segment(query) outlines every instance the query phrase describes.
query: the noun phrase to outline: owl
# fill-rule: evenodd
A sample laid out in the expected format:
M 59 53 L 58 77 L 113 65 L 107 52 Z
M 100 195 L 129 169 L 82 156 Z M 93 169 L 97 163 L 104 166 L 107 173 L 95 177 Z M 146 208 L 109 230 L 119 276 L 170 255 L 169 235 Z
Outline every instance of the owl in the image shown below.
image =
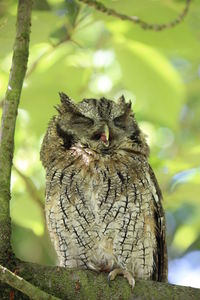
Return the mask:
M 131 102 L 127 103 L 123 95 L 115 102 L 106 98 L 94 99 L 84 99 L 77 104 L 66 95 L 60 92 L 61 104 L 56 107 L 58 113 L 50 122 L 41 147 L 41 160 L 46 171 L 46 199 L 45 210 L 48 229 L 58 257 L 59 265 L 63 267 L 89 269 L 98 272 L 108 272 L 108 277 L 110 281 L 120 274 L 125 276 L 133 288 L 135 283 L 135 278 L 163 281 L 167 280 L 167 259 L 165 217 L 161 201 L 162 195 L 153 171 L 148 162 L 149 149 L 144 136 L 138 126 L 131 108 Z

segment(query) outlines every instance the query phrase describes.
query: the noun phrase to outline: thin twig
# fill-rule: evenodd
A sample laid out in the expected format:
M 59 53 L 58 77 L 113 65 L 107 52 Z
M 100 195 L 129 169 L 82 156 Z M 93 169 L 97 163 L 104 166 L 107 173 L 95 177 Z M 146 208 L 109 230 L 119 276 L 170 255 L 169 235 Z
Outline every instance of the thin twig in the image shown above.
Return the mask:
M 168 23 L 160 24 L 154 24 L 148 23 L 144 21 L 137 16 L 130 16 L 120 13 L 113 9 L 106 7 L 105 5 L 98 1 L 94 0 L 79 0 L 77 1 L 82 2 L 88 5 L 93 7 L 97 10 L 108 15 L 110 15 L 118 18 L 122 20 L 126 20 L 139 25 L 142 28 L 148 30 L 160 31 L 165 29 L 174 27 L 175 26 L 181 22 L 185 17 L 189 9 L 189 6 L 191 2 L 191 0 L 186 0 L 186 2 L 185 6 L 183 10 L 179 15 L 178 17 Z
M 59 300 L 60 298 L 55 297 L 41 290 L 37 287 L 33 285 L 27 281 L 12 272 L 6 268 L 0 265 L 0 281 L 1 281 L 20 291 L 24 294 L 28 296 L 32 299 L 39 300 L 37 299 L 44 300 Z
M 33 72 L 35 70 L 39 63 L 42 59 L 43 58 L 47 55 L 51 53 L 52 49 L 50 49 L 52 48 L 48 49 L 37 58 L 29 68 L 27 71 L 26 76 L 25 78 L 27 79 Z
M 26 186 L 26 189 L 32 198 L 37 204 L 39 206 L 43 213 L 44 215 L 44 204 L 35 185 L 31 179 L 24 174 L 14 165 L 13 166 L 13 170 L 21 177 L 24 182 Z

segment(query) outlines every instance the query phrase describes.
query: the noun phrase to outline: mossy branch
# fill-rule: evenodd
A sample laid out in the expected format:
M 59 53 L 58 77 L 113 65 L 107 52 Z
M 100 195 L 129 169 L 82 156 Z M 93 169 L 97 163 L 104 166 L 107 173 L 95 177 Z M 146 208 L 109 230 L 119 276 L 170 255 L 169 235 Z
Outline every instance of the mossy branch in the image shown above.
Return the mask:
M 3 109 L 0 136 L 0 242 L 0 264 L 6 265 L 12 256 L 12 252 L 10 244 L 11 229 L 9 209 L 10 195 L 10 181 L 14 147 L 14 136 L 17 113 L 24 77 L 26 72 L 29 50 L 29 41 L 31 21 L 32 0 L 19 0 L 18 5 L 16 38 L 15 39 L 11 70 L 7 89 L 3 105 Z
M 107 279 L 107 273 L 98 273 L 87 270 L 69 269 L 58 267 L 42 266 L 35 264 L 23 262 L 18 262 L 16 269 L 18 276 L 19 276 L 41 290 L 55 297 L 65 300 L 71 299 L 76 300 L 132 300 L 136 299 L 145 300 L 164 300 L 175 299 L 177 300 L 200 299 L 200 289 L 174 285 L 152 281 L 136 280 L 136 285 L 133 292 L 126 279 L 120 276 L 119 276 L 113 281 L 109 285 Z M 9 292 L 0 288 L 0 299 L 8 299 Z M 20 295 L 20 298 L 15 299 L 27 299 Z M 30 299 L 33 299 L 34 292 Z M 39 297 L 38 299 L 44 299 Z
M 131 16 L 124 14 L 120 13 L 113 9 L 107 7 L 102 3 L 98 1 L 94 0 L 79 0 L 77 1 L 82 2 L 88 5 L 93 7 L 97 10 L 103 13 L 120 19 L 123 20 L 129 21 L 140 26 L 142 29 L 149 30 L 159 31 L 176 26 L 178 24 L 184 19 L 188 12 L 191 1 L 192 0 L 186 0 L 186 3 L 184 8 L 182 12 L 173 20 L 167 23 L 161 24 L 154 24 L 148 23 L 144 21 L 137 16 Z
M 30 299 L 36 300 L 40 299 L 41 300 L 59 300 L 59 298 L 53 296 L 43 291 L 31 284 L 27 281 L 15 274 L 6 268 L 0 265 L 0 281 L 4 282 L 16 289 L 22 292 L 26 295 L 30 297 L 32 298 Z
M 101 300 L 99 299 L 108 300 L 129 300 L 133 299 L 148 300 L 152 299 L 156 300 L 160 299 L 164 300 L 175 299 L 177 300 L 200 299 L 200 289 L 191 288 L 152 281 L 136 280 L 136 285 L 133 292 L 126 279 L 120 276 L 119 276 L 113 281 L 109 285 L 107 279 L 107 273 L 98 273 L 86 270 L 69 269 L 58 267 L 53 267 L 41 266 L 29 263 L 20 263 L 18 267 L 18 274 L 22 277 L 28 280 L 33 284 L 48 293 L 65 300 L 67 299 L 80 300 Z

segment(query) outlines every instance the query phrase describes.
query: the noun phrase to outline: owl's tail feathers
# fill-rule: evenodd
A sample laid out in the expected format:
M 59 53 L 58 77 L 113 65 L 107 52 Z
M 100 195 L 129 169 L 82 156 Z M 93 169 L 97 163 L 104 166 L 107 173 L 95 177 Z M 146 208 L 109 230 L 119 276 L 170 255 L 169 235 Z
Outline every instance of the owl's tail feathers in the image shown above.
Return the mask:
M 128 281 L 128 282 L 132 289 L 134 288 L 135 284 L 135 280 L 132 274 L 126 270 L 120 269 L 121 268 L 116 268 L 110 272 L 108 276 L 108 281 L 110 285 L 110 281 L 114 280 L 115 279 L 117 275 L 123 275 Z

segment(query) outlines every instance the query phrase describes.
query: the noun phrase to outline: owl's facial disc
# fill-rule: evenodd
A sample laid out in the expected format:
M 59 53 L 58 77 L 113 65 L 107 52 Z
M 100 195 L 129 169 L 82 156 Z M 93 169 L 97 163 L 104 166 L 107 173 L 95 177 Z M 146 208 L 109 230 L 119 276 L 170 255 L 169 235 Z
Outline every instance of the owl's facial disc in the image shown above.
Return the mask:
M 63 93 L 60 93 L 62 105 L 58 107 L 59 115 L 57 121 L 58 122 L 57 129 L 57 134 L 62 139 L 61 143 L 65 150 L 68 150 L 72 147 L 79 147 L 88 148 L 100 154 L 112 155 L 117 151 L 125 151 L 129 152 L 132 151 L 144 153 L 148 155 L 148 147 L 138 126 L 134 118 L 134 114 L 131 110 L 131 102 L 127 103 L 126 104 L 125 99 L 122 95 L 117 103 L 104 97 L 99 99 L 84 99 L 80 102 L 76 103 Z

